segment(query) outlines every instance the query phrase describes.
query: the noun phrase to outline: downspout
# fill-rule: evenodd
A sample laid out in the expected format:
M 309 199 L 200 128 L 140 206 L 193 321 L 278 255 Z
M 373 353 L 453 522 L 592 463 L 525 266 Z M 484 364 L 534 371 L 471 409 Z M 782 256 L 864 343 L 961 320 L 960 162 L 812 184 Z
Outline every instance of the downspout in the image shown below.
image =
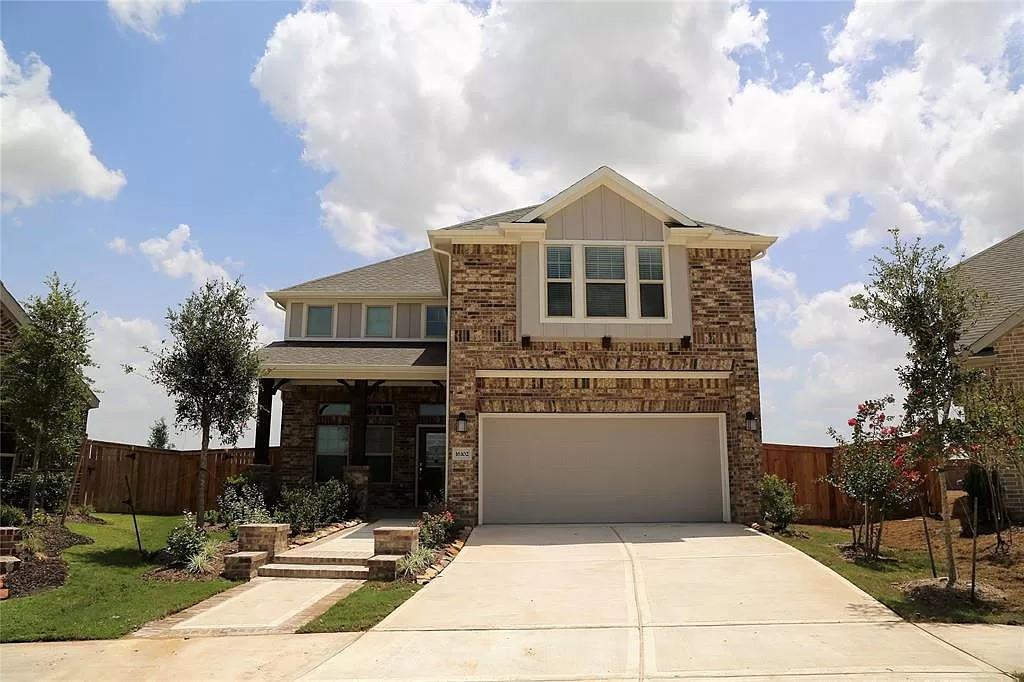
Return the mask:
M 446 295 L 446 308 L 447 316 L 446 325 L 447 333 L 446 344 L 445 407 L 445 458 L 444 481 L 444 501 L 448 502 L 449 478 L 449 435 L 448 430 L 450 421 L 450 372 L 451 340 L 452 335 L 451 326 L 451 253 L 434 247 L 431 242 L 431 250 L 438 254 L 442 254 L 447 260 L 448 265 L 445 285 Z

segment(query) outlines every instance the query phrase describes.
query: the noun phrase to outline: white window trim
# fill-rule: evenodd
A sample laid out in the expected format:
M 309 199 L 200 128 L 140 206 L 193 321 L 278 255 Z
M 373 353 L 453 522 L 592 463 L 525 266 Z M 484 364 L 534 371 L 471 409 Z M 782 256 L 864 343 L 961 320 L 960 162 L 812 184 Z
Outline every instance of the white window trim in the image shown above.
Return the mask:
M 637 260 L 637 297 L 638 315 L 644 320 L 660 320 L 668 316 L 669 312 L 667 304 L 667 291 L 666 266 L 667 260 L 664 246 L 660 248 L 661 254 L 661 261 L 662 275 L 661 279 L 649 279 L 645 280 L 640 278 L 639 263 L 639 248 L 658 248 L 651 246 L 637 246 L 635 249 Z M 645 318 L 642 314 L 641 284 L 661 284 L 663 293 L 663 316 L 659 317 L 649 316 Z
M 421 308 L 422 312 L 421 317 L 420 335 L 423 340 L 447 340 L 449 335 L 449 313 L 446 304 L 422 304 Z M 428 308 L 442 308 L 445 312 L 445 323 L 446 333 L 442 336 L 427 336 L 426 330 L 427 318 L 427 312 Z
M 312 339 L 329 339 L 334 337 L 336 330 L 337 304 L 327 304 L 317 303 L 309 304 L 303 304 L 303 323 L 302 330 L 305 338 Z M 328 308 L 331 310 L 331 318 L 330 333 L 326 335 L 310 335 L 308 332 L 308 312 L 311 307 Z
M 542 316 L 554 320 L 573 320 L 578 311 L 576 296 L 576 290 L 575 275 L 577 270 L 576 251 L 571 244 L 553 244 L 543 243 L 541 247 L 542 291 Z M 548 312 L 548 301 L 547 296 L 548 286 L 550 282 L 561 283 L 569 283 L 571 297 L 570 306 L 572 315 L 550 316 Z M 548 246 L 570 246 L 570 278 L 549 278 L 547 271 Z
M 391 453 L 371 453 L 368 449 L 365 453 L 366 458 L 375 457 L 390 457 L 389 476 L 386 481 L 371 481 L 372 484 L 389 485 L 394 481 L 394 467 L 395 427 L 392 425 L 367 424 L 367 431 L 370 428 L 385 428 L 391 431 Z
M 397 336 L 397 303 L 364 303 L 362 305 L 362 315 L 361 336 L 365 339 L 395 339 Z M 390 336 L 368 336 L 366 332 L 367 331 L 368 311 L 369 307 L 380 308 L 389 307 L 391 310 L 391 331 Z
M 541 324 L 672 324 L 671 281 L 670 264 L 666 245 L 662 242 L 595 240 L 582 241 L 574 240 L 547 240 L 540 242 L 539 285 L 541 303 L 540 318 Z M 587 280 L 585 274 L 584 248 L 590 246 L 624 246 L 626 297 L 626 317 L 587 317 L 586 312 L 586 283 L 620 283 L 620 280 Z M 547 315 L 547 288 L 546 247 L 550 246 L 567 245 L 572 247 L 573 268 L 572 272 L 573 300 L 573 316 L 553 317 Z M 662 248 L 663 281 L 665 305 L 665 318 L 640 317 L 640 289 L 637 248 L 641 246 Z

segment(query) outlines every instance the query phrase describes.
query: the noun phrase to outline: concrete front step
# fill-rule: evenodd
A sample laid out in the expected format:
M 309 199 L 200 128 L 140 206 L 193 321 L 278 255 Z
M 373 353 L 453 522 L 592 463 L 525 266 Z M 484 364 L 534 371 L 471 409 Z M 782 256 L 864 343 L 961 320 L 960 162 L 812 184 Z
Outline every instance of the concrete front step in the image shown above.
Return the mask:
M 312 578 L 354 579 L 363 580 L 369 579 L 369 569 L 365 566 L 328 564 L 305 564 L 283 563 L 271 563 L 258 568 L 258 576 L 265 577 Z
M 293 555 L 287 554 L 278 555 L 276 559 L 278 563 L 288 564 L 311 565 L 334 565 L 357 566 L 366 566 L 371 554 L 367 553 L 338 554 L 323 554 L 319 555 L 311 554 L 297 554 Z

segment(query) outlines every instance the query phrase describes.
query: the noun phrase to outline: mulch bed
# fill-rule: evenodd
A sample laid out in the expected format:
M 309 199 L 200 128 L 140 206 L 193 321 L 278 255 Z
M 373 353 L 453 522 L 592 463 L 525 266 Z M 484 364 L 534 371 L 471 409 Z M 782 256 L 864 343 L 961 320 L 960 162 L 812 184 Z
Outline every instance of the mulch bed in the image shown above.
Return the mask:
M 895 584 L 897 587 L 915 601 L 935 609 L 950 610 L 959 606 L 982 605 L 994 611 L 1005 607 L 1008 600 L 1005 592 L 982 581 L 976 584 L 975 601 L 971 600 L 970 580 L 960 581 L 951 589 L 946 590 L 946 580 L 942 578 L 928 578 Z
M 190 573 L 184 566 L 175 563 L 173 557 L 163 549 L 156 555 L 155 559 L 164 565 L 150 570 L 144 575 L 147 579 L 165 582 L 194 582 L 211 580 L 219 576 L 224 570 L 224 556 L 238 551 L 238 541 L 221 542 L 211 563 L 211 568 L 209 572 L 200 574 Z
M 421 585 L 424 585 L 429 582 L 443 571 L 457 555 L 464 545 L 472 529 L 469 526 L 459 531 L 455 540 L 437 551 L 435 562 L 422 573 L 415 578 L 415 582 Z
M 10 590 L 10 597 L 19 597 L 60 586 L 66 581 L 68 573 L 68 564 L 59 556 L 63 550 L 76 545 L 94 543 L 92 539 L 75 533 L 60 525 L 58 519 L 43 525 L 26 526 L 22 529 L 24 537 L 38 538 L 42 545 L 38 554 L 31 554 L 22 548 L 18 555 L 22 562 L 15 571 L 5 577 L 5 587 Z

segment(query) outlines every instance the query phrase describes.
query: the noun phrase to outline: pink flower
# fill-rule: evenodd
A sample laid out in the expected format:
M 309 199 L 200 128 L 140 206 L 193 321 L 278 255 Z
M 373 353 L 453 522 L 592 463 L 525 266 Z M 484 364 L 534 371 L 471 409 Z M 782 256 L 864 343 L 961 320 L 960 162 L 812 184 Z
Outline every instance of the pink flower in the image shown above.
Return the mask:
M 851 428 L 857 425 L 857 419 L 853 418 L 852 418 L 848 420 L 848 424 Z

